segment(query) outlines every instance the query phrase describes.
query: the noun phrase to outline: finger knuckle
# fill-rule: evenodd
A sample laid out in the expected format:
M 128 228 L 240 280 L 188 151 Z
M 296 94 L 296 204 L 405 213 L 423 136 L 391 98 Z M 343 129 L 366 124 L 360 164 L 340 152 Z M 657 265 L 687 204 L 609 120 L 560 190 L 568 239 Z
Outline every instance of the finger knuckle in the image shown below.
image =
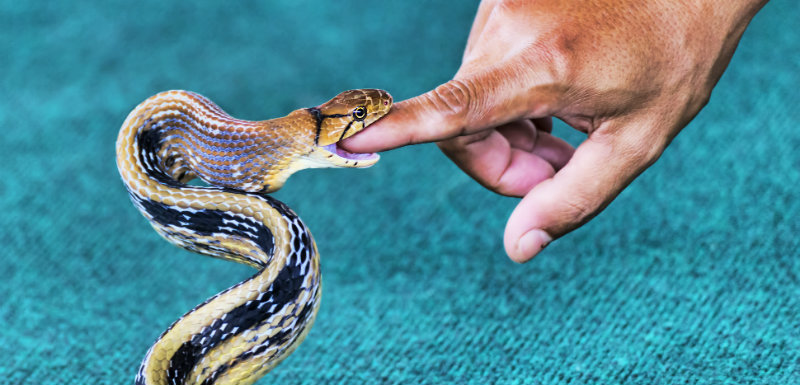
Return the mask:
M 628 133 L 628 135 L 616 135 L 609 133 L 598 134 L 598 136 L 608 141 L 613 151 L 623 159 L 623 164 L 634 171 L 641 171 L 647 168 L 656 162 L 663 152 L 668 143 L 668 139 L 657 132 L 653 132 L 650 130 L 641 130 L 643 131 L 632 133 Z
M 571 199 L 565 200 L 564 203 L 566 205 L 565 216 L 563 223 L 571 224 L 569 226 L 577 226 L 584 223 L 590 219 L 599 208 L 592 198 L 581 196 L 576 196 Z M 567 231 L 572 229 L 563 229 Z
M 711 96 L 710 92 L 701 92 L 697 95 L 694 95 L 687 104 L 687 110 L 685 114 L 690 120 L 701 110 L 707 106 L 710 101 Z
M 627 146 L 627 152 L 633 166 L 640 170 L 647 168 L 654 164 L 660 157 L 666 146 L 666 141 L 657 136 L 655 136 L 648 139 L 643 139 Z
M 474 87 L 470 81 L 452 80 L 434 89 L 429 95 L 431 104 L 438 110 L 446 114 L 448 118 L 462 123 L 466 121 L 471 105 L 475 99 L 475 92 Z

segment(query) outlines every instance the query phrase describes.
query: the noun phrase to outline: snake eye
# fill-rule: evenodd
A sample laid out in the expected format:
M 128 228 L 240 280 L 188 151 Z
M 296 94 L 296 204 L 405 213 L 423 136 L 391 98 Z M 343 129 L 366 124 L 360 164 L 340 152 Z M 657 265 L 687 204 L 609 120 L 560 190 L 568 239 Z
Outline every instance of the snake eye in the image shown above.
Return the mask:
M 366 116 L 366 108 L 362 106 L 359 106 L 354 109 L 352 114 L 355 119 L 359 120 L 363 120 Z

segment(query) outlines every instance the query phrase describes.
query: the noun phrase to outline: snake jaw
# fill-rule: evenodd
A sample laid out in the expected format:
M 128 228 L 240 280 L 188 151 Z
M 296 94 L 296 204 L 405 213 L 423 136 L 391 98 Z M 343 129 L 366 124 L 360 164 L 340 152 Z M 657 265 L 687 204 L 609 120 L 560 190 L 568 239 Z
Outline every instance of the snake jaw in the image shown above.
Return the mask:
M 339 146 L 339 142 L 335 142 L 324 146 L 317 147 L 320 153 L 316 157 L 317 159 L 321 158 L 326 163 L 328 167 L 338 167 L 361 168 L 369 167 L 377 163 L 380 157 L 377 153 L 354 153 L 346 150 Z

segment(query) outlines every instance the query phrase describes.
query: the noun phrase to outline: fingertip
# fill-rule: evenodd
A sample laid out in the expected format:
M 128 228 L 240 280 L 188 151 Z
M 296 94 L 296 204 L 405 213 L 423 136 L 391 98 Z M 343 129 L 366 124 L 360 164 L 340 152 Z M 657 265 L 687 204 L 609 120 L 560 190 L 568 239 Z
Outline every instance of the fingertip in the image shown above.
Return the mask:
M 379 140 L 381 136 L 371 133 L 372 125 L 366 129 L 340 142 L 341 147 L 346 150 L 351 152 L 358 153 L 375 152 L 382 151 Z M 373 126 L 377 125 L 379 123 L 374 123 Z
M 510 242 L 506 241 L 505 244 L 506 252 L 511 260 L 518 263 L 524 263 L 529 261 L 540 252 L 552 241 L 552 237 L 545 231 L 538 229 L 532 229 L 527 232 L 517 239 L 515 239 Z
M 420 101 L 422 96 L 395 103 L 389 113 L 360 132 L 346 139 L 341 142 L 343 148 L 352 152 L 376 152 L 389 150 L 411 144 L 435 140 L 437 131 L 434 119 L 426 119 L 426 106 Z

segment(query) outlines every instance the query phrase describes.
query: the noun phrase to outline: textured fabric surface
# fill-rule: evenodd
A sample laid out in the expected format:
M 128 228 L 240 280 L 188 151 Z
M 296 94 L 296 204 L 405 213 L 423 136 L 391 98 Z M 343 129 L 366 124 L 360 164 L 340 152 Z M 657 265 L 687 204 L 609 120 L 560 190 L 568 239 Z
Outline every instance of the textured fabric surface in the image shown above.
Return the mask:
M 502 250 L 502 230 L 516 200 L 492 195 L 461 173 L 431 144 L 387 152 L 377 166 L 367 170 L 313 170 L 297 173 L 277 195 L 299 213 L 317 238 L 323 265 L 323 303 L 315 326 L 300 349 L 258 383 L 407 384 L 611 384 L 800 384 L 800 91 L 800 36 L 796 30 L 800 9 L 795 0 L 774 0 L 756 17 L 706 109 L 681 133 L 663 156 L 594 221 L 557 242 L 528 265 L 510 263 Z M 172 321 L 207 297 L 251 275 L 249 268 L 192 254 L 163 242 L 129 202 L 114 165 L 114 140 L 125 115 L 148 95 L 176 87 L 204 93 L 236 117 L 259 119 L 281 116 L 293 109 L 315 105 L 348 88 L 378 87 L 390 90 L 398 101 L 422 93 L 449 79 L 457 68 L 477 2 L 334 2 L 329 1 L 225 2 L 106 1 L 90 3 L 1 1 L 0 10 L 0 229 L 0 384 L 130 384 L 147 348 Z M 576 144 L 582 135 L 560 124 L 554 131 Z

